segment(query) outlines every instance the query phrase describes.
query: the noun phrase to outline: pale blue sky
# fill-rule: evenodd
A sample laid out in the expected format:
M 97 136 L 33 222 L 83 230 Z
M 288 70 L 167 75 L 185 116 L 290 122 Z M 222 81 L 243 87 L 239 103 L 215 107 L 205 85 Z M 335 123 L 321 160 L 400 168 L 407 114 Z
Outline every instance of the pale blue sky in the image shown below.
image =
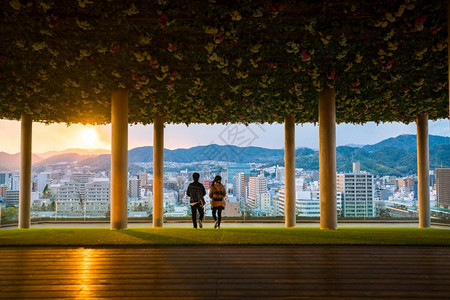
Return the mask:
M 256 146 L 270 148 L 284 148 L 284 124 L 263 124 L 265 125 L 250 124 L 248 128 L 243 125 L 208 125 L 196 124 L 188 126 L 184 125 L 173 125 L 167 124 L 165 131 L 165 147 L 170 149 L 185 148 L 213 143 L 220 144 L 231 144 L 241 146 Z M 72 125 L 68 127 L 64 124 L 45 125 L 38 123 L 33 123 L 33 153 L 40 153 L 52 150 L 63 150 L 69 148 L 97 148 L 110 149 L 110 141 L 111 133 L 110 126 L 94 126 Z M 336 142 L 338 146 L 349 144 L 373 144 L 390 137 L 394 137 L 403 134 L 416 134 L 415 122 L 408 125 L 397 123 L 384 123 L 377 126 L 374 122 L 363 125 L 343 124 L 337 126 Z M 20 122 L 14 121 L 0 120 L 0 152 L 16 153 L 20 151 Z M 153 142 L 153 125 L 129 125 L 129 149 L 144 146 L 151 146 Z M 318 127 L 312 124 L 296 125 L 296 147 L 318 148 Z M 429 133 L 435 135 L 449 136 L 449 122 L 446 118 L 435 122 L 429 122 Z M 94 130 L 99 136 L 93 145 L 87 144 L 82 137 L 86 130 Z

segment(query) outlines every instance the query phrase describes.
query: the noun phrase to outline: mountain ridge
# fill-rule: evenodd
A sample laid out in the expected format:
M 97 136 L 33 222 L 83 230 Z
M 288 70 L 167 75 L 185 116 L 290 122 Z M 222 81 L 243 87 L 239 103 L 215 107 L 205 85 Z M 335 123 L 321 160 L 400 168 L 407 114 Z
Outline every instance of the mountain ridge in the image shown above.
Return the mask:
M 358 145 L 353 145 L 340 146 L 336 148 L 337 166 L 337 172 L 351 172 L 353 162 L 357 161 L 361 162 L 361 169 L 377 175 L 406 175 L 416 172 L 416 135 L 401 135 L 394 138 L 387 139 L 375 144 L 362 146 Z M 164 149 L 164 162 L 187 163 L 192 163 L 204 161 L 226 161 L 236 163 L 259 163 L 265 165 L 284 165 L 284 150 L 251 146 L 247 147 L 242 147 L 231 145 L 222 145 L 212 144 L 187 148 L 171 149 Z M 76 163 L 80 166 L 88 165 L 97 170 L 108 170 L 110 166 L 110 154 L 90 155 L 84 155 L 76 153 L 64 153 L 44 158 L 33 154 L 33 170 L 38 171 L 44 169 L 46 165 L 62 163 Z M 430 169 L 441 166 L 450 167 L 450 141 L 448 137 L 429 135 Z M 295 150 L 296 156 L 296 167 L 305 169 L 318 170 L 319 166 L 318 157 L 318 151 L 308 148 L 298 148 Z M 143 162 L 151 163 L 153 158 L 153 146 L 142 146 L 128 150 L 128 164 Z M 17 170 L 20 162 L 20 154 L 8 154 L 0 151 L 0 170 Z M 5 159 L 9 162 L 4 164 Z

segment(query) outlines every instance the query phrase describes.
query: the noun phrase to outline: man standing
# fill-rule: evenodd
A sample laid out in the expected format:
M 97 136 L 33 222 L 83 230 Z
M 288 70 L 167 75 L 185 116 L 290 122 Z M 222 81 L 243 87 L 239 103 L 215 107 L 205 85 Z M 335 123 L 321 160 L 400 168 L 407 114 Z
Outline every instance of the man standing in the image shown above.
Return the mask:
M 199 213 L 199 227 L 201 228 L 203 227 L 202 223 L 204 215 L 204 210 L 202 205 L 201 200 L 206 194 L 205 188 L 204 188 L 203 184 L 199 182 L 200 174 L 195 172 L 192 176 L 194 182 L 190 183 L 187 190 L 187 194 L 190 198 L 190 203 L 192 215 L 193 227 L 195 230 L 197 227 L 197 209 Z

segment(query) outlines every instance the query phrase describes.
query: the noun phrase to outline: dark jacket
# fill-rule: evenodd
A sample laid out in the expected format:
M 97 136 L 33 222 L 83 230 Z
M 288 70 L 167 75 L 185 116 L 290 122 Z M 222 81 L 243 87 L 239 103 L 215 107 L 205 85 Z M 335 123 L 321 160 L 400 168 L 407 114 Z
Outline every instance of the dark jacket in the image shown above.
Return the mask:
M 202 183 L 198 182 L 199 181 L 195 181 L 191 183 L 190 183 L 188 187 L 186 195 L 190 197 L 190 205 L 194 205 L 198 203 L 202 197 L 203 198 L 206 194 L 206 191 Z

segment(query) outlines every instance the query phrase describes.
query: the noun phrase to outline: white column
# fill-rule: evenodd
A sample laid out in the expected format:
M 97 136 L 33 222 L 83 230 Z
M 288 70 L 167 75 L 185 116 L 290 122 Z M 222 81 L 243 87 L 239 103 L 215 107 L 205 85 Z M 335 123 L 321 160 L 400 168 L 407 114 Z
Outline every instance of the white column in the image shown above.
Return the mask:
M 27 114 L 21 114 L 21 160 L 20 169 L 19 214 L 19 221 L 18 228 L 23 229 L 30 228 L 31 221 L 30 217 L 31 203 L 31 184 L 32 162 L 32 116 Z
M 296 227 L 296 216 L 295 203 L 296 199 L 295 184 L 295 118 L 290 116 L 285 117 L 285 227 Z
M 163 153 L 164 149 L 164 118 L 161 116 L 156 116 L 154 120 L 153 148 L 153 226 L 158 228 L 163 227 L 163 196 L 164 198 L 163 187 L 164 169 L 163 167 L 164 157 Z
M 418 191 L 419 213 L 419 228 L 429 228 L 431 225 L 430 209 L 429 188 L 429 149 L 428 126 L 428 114 L 421 114 L 416 117 L 417 133 L 417 160 L 418 182 Z
M 127 206 L 128 194 L 127 190 L 128 186 L 128 90 L 117 90 L 112 92 L 111 119 L 112 136 L 111 159 L 111 209 L 110 230 L 116 230 L 127 229 Z
M 320 183 L 320 229 L 337 229 L 337 211 L 336 188 L 336 131 L 335 100 L 335 90 L 325 86 L 319 94 L 319 161 Z

